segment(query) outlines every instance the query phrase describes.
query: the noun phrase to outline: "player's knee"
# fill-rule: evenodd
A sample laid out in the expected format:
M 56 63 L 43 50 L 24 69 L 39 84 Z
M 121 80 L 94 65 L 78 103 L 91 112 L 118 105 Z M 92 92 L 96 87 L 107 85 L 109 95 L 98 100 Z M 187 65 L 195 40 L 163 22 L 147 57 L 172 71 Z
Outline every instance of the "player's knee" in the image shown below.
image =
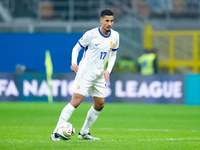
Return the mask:
M 72 105 L 76 108 L 79 106 L 82 101 L 83 97 L 77 96 L 73 96 L 70 103 L 72 104 L 70 105 Z
M 95 104 L 94 108 L 95 110 L 100 111 L 103 109 L 105 104 L 103 103 L 97 103 L 99 104 Z
M 80 105 L 81 101 L 80 99 L 72 99 L 74 100 L 70 100 L 72 101 L 70 102 L 72 106 L 74 106 L 76 108 Z
M 105 104 L 104 103 L 100 105 L 100 109 L 102 110 L 103 109 Z

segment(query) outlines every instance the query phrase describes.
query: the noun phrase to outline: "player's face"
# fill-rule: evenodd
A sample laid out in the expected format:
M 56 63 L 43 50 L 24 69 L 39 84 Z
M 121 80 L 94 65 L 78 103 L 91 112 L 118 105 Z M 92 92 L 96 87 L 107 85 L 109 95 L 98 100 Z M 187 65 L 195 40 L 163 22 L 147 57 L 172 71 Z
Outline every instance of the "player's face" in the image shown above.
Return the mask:
M 112 16 L 106 16 L 100 19 L 101 24 L 101 28 L 106 32 L 110 32 L 111 29 L 114 22 L 114 17 Z

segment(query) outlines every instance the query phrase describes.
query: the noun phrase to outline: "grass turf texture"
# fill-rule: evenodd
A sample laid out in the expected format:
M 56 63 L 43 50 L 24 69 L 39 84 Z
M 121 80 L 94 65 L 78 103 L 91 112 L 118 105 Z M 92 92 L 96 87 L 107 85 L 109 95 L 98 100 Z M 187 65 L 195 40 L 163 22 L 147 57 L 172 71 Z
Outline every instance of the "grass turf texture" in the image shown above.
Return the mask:
M 99 141 L 92 141 L 78 140 L 77 135 L 82 126 L 88 110 L 92 104 L 90 103 L 82 103 L 74 112 L 72 116 L 69 120 L 75 128 L 76 132 L 73 138 L 67 141 L 54 142 L 50 140 L 50 136 L 56 124 L 61 111 L 66 104 L 64 103 L 56 103 L 52 104 L 44 103 L 0 103 L 0 149 L 4 150 L 37 149 L 37 150 L 44 149 L 50 150 L 69 149 L 74 150 L 78 149 L 83 150 L 83 149 L 88 150 L 100 149 L 107 150 L 130 150 L 128 149 L 141 150 L 195 150 L 200 149 L 200 106 L 168 105 L 146 105 L 124 104 L 107 104 L 90 130 L 91 134 L 102 139 Z

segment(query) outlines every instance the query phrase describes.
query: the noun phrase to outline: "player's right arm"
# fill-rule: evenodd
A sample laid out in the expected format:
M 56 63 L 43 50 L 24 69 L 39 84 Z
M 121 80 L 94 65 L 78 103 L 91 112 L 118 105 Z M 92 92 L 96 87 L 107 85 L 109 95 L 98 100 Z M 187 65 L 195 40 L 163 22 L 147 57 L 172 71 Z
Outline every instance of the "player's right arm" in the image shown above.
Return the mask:
M 85 48 L 88 44 L 90 40 L 91 34 L 91 33 L 87 31 L 79 40 L 78 42 L 74 47 L 72 51 L 72 60 L 71 64 L 72 64 L 70 68 L 71 68 L 72 71 L 77 72 L 78 70 L 77 60 L 79 53 L 79 51 L 83 48 Z
M 78 70 L 77 60 L 79 52 L 82 48 L 78 43 L 74 46 L 74 47 L 72 51 L 72 59 L 71 64 L 72 64 L 70 68 L 72 71 L 77 72 Z

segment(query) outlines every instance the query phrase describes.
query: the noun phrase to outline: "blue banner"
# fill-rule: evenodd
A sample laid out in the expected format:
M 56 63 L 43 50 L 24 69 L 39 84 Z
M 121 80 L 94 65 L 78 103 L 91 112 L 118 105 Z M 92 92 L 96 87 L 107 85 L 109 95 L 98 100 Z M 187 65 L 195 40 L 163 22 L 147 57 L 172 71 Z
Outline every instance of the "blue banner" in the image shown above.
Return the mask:
M 0 33 L 0 53 L 1 51 L 0 60 L 0 72 L 15 72 L 17 64 L 24 65 L 27 72 L 34 72 L 45 73 L 45 68 L 44 64 L 45 60 L 45 51 L 49 49 L 52 59 L 54 73 L 64 73 L 71 72 L 70 68 L 71 62 L 71 53 L 74 46 L 82 35 L 83 34 L 76 34 L 54 33 L 35 33 L 31 34 L 25 33 L 18 34 L 8 33 Z M 82 56 L 83 51 L 81 51 L 78 60 L 80 60 Z

